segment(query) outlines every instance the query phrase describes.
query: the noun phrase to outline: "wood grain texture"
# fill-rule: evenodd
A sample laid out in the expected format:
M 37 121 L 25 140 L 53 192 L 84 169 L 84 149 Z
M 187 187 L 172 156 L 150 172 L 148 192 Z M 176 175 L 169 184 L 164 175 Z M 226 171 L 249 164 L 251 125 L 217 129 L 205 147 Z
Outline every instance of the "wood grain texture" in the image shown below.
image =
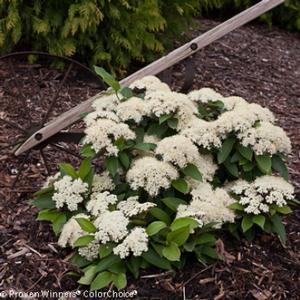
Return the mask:
M 128 86 L 134 81 L 148 75 L 155 75 L 170 67 L 186 58 L 237 28 L 247 23 L 275 7 L 284 2 L 284 0 L 263 0 L 258 3 L 212 29 L 199 36 L 187 43 L 171 52 L 138 71 L 132 74 L 120 82 L 122 86 Z M 19 155 L 52 136 L 61 130 L 67 127 L 80 119 L 83 114 L 92 111 L 91 105 L 95 99 L 99 98 L 105 92 L 102 92 L 64 113 L 46 125 L 31 136 L 19 147 L 15 153 L 15 155 Z M 42 135 L 42 139 L 36 140 L 34 136 L 38 133 Z M 197 47 L 191 47 L 191 45 L 195 45 L 196 43 Z

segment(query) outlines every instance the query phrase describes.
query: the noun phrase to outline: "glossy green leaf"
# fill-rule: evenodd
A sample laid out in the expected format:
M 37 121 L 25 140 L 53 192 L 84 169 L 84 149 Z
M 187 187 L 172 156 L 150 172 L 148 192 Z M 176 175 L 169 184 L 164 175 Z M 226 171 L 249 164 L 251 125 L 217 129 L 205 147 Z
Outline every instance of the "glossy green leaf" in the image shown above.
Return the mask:
M 270 174 L 271 172 L 272 165 L 272 161 L 270 155 L 255 155 L 255 159 L 257 163 L 259 170 L 264 174 Z
M 121 87 L 118 81 L 110 74 L 103 68 L 102 67 L 94 66 L 94 69 L 97 75 L 101 76 L 104 82 L 114 89 L 116 92 L 120 90 L 121 88 Z
M 170 270 L 171 269 L 171 265 L 169 261 L 168 260 L 164 258 L 159 256 L 154 250 L 150 248 L 148 251 L 143 253 L 142 256 L 148 263 L 162 269 Z
M 193 218 L 187 217 L 181 217 L 183 218 L 178 218 L 173 221 L 170 226 L 171 230 L 174 231 L 180 228 L 184 227 L 189 226 L 190 230 L 190 232 L 194 229 L 198 227 L 199 227 L 199 223 L 195 220 Z
M 70 176 L 74 179 L 78 178 L 78 175 L 76 171 L 72 165 L 67 163 L 63 163 L 59 164 L 60 171 L 63 176 L 66 175 Z
M 91 163 L 90 159 L 84 159 L 81 164 L 79 170 L 78 174 L 80 178 L 84 181 L 87 176 L 91 170 Z
M 94 265 L 90 265 L 92 266 L 89 266 L 85 269 L 84 274 L 78 281 L 79 284 L 86 285 L 90 285 L 93 280 L 95 277 L 97 273 L 97 267 Z
M 119 290 L 125 288 L 127 284 L 127 278 L 125 273 L 119 273 L 117 274 L 113 274 L 112 280 L 114 284 Z
M 159 118 L 159 124 L 161 124 L 165 122 L 171 118 L 172 118 L 173 114 L 164 114 L 166 115 L 161 115 Z
M 230 174 L 235 177 L 239 177 L 239 173 L 238 169 L 237 164 L 233 163 L 230 163 L 229 160 L 226 160 L 224 163 L 224 165 L 226 169 L 229 173 Z
M 108 286 L 112 281 L 113 279 L 112 273 L 107 271 L 105 271 L 100 273 L 99 273 L 96 277 L 92 282 L 90 288 L 91 291 L 93 291 L 101 289 Z
M 123 168 L 128 169 L 130 166 L 130 158 L 128 154 L 124 151 L 123 151 L 118 154 L 121 164 L 125 167 Z
M 162 251 L 163 256 L 166 258 L 170 261 L 179 261 L 180 259 L 181 253 L 179 248 L 177 244 L 173 242 L 172 241 L 169 245 L 164 247 Z
M 180 178 L 176 180 L 173 180 L 171 184 L 172 184 L 172 188 L 173 187 L 180 192 L 184 194 L 188 193 L 188 185 L 186 181 L 184 179 Z
M 173 231 L 169 233 L 168 233 L 167 237 L 167 241 L 169 242 L 173 242 L 177 244 L 179 246 L 183 245 L 187 240 L 190 234 L 190 226 L 186 226 Z
M 121 260 L 119 256 L 113 255 L 112 254 L 100 260 L 96 267 L 97 272 L 101 272 L 107 269 L 114 264 L 120 262 Z
M 153 151 L 157 146 L 156 144 L 152 143 L 139 143 L 135 145 L 134 148 L 138 150 L 147 151 Z
M 231 137 L 229 138 L 227 138 L 222 145 L 222 146 L 219 150 L 217 155 L 217 159 L 219 164 L 223 163 L 227 158 L 229 155 L 232 149 L 235 142 L 235 138 Z
M 172 119 L 168 119 L 167 122 L 168 126 L 172 129 L 176 130 L 177 128 L 178 123 L 178 119 L 174 118 L 170 118 Z
M 272 168 L 278 172 L 285 180 L 288 180 L 289 178 L 288 170 L 285 163 L 280 156 L 276 155 L 273 155 L 272 158 Z
M 74 242 L 73 246 L 76 247 L 82 247 L 87 246 L 90 242 L 94 240 L 96 238 L 92 235 L 86 235 L 81 237 L 80 237 Z
M 248 231 L 253 225 L 252 217 L 248 215 L 245 215 L 242 220 L 241 226 L 243 231 L 244 232 Z
M 93 223 L 87 219 L 83 218 L 76 218 L 75 220 L 77 221 L 81 228 L 83 230 L 90 233 L 95 233 L 97 230 Z
M 214 245 L 216 241 L 216 240 L 213 234 L 208 233 L 204 233 L 200 235 L 195 239 L 196 243 L 200 245 L 201 244 L 212 244 Z
M 255 215 L 255 217 L 254 215 L 252 219 L 253 223 L 254 223 L 260 226 L 262 230 L 263 229 L 264 231 L 265 220 L 266 220 L 264 216 L 262 215 Z
M 131 89 L 129 87 L 125 87 L 120 90 L 120 94 L 126 99 L 128 99 L 132 97 L 133 97 L 133 93 Z
M 164 223 L 169 224 L 170 222 L 170 218 L 168 214 L 163 210 L 157 207 L 154 207 L 149 210 L 149 213 L 157 219 L 164 222 Z
M 189 163 L 183 170 L 182 168 L 182 171 L 185 175 L 190 177 L 196 180 L 201 181 L 202 181 L 202 175 L 198 168 L 193 164 Z
M 243 146 L 239 144 L 238 143 L 237 148 L 238 150 L 241 155 L 249 161 L 251 161 L 253 156 L 253 152 L 251 148 Z
M 177 209 L 179 205 L 186 205 L 187 203 L 187 202 L 179 198 L 173 197 L 168 197 L 161 199 L 161 200 L 167 207 L 176 212 L 177 212 Z
M 283 245 L 285 245 L 286 241 L 286 235 L 285 226 L 283 225 L 281 217 L 278 215 L 276 214 L 271 217 L 272 228 L 273 232 L 277 233 L 278 236 Z
M 112 245 L 108 243 L 104 244 L 101 244 L 99 247 L 99 256 L 101 259 L 106 257 L 112 253 L 113 249 L 113 245 Z
M 57 235 L 61 232 L 63 227 L 65 224 L 67 220 L 66 215 L 62 213 L 52 222 L 52 228 L 55 234 Z
M 114 177 L 117 173 L 118 167 L 119 167 L 119 163 L 118 158 L 114 156 L 109 156 L 111 157 L 107 157 L 105 163 L 106 167 L 111 175 L 112 176 Z
M 292 213 L 292 209 L 287 205 L 281 207 L 278 207 L 280 206 L 276 207 L 276 211 L 282 214 L 288 214 Z
M 157 234 L 160 230 L 161 230 L 167 227 L 166 223 L 165 223 L 161 221 L 155 221 L 151 223 L 147 226 L 146 231 L 149 237 L 150 236 Z
M 233 210 L 244 211 L 244 209 L 243 205 L 239 204 L 241 203 L 236 202 L 232 204 L 227 207 Z

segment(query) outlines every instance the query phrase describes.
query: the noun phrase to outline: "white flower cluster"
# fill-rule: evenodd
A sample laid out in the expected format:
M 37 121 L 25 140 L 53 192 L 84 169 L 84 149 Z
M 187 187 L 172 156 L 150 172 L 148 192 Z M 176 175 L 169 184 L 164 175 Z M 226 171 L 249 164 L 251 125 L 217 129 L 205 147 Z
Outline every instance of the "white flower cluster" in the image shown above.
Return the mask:
M 72 179 L 72 177 L 68 176 L 64 176 L 63 178 L 54 182 L 54 194 L 52 198 L 55 203 L 57 208 L 62 208 L 66 204 L 70 211 L 74 211 L 78 209 L 78 204 L 84 201 L 83 195 L 88 191 L 88 184 L 83 182 L 80 178 L 76 179 Z
M 80 247 L 78 250 L 79 255 L 80 255 L 86 259 L 90 261 L 91 261 L 97 258 L 99 254 L 99 249 L 100 245 L 98 241 L 94 240 L 93 241 L 88 244 L 88 245 L 84 247 Z
M 117 147 L 112 143 L 117 139 L 122 137 L 126 140 L 135 139 L 135 133 L 129 129 L 128 125 L 124 123 L 117 123 L 114 121 L 107 119 L 98 119 L 85 129 L 85 135 L 84 144 L 91 144 L 93 149 L 97 152 L 102 151 L 100 150 L 105 150 L 109 156 L 113 155 L 117 155 L 119 151 Z
M 127 227 L 129 223 L 129 219 L 125 217 L 121 211 L 116 210 L 114 211 L 108 211 L 101 213 L 94 223 L 97 229 L 95 236 L 96 240 L 104 244 L 110 241 L 118 242 L 127 236 L 128 232 Z
M 113 249 L 114 254 L 119 255 L 121 259 L 125 258 L 126 257 L 132 252 L 134 256 L 139 256 L 144 252 L 148 251 L 148 236 L 145 229 L 141 227 L 135 227 L 120 244 Z
M 85 214 L 77 214 L 68 220 L 68 221 L 63 227 L 58 241 L 58 245 L 62 247 L 66 247 L 68 244 L 73 247 L 74 242 L 80 237 L 84 235 L 84 232 L 76 220 L 76 218 L 87 218 L 89 217 Z
M 196 160 L 199 155 L 198 149 L 191 141 L 191 140 L 181 135 L 172 135 L 174 136 L 167 137 L 162 140 L 157 144 L 157 148 L 155 150 L 156 155 L 162 156 L 163 161 L 171 163 L 181 168 L 185 168 L 188 163 L 191 163 Z
M 259 126 L 254 128 L 251 128 L 245 131 L 238 134 L 238 138 L 243 146 L 250 146 L 257 155 L 265 154 L 266 153 L 270 154 L 283 153 L 287 154 L 291 152 L 291 143 L 288 137 L 283 129 L 272 124 L 268 122 L 261 122 Z
M 234 223 L 235 215 L 232 210 L 227 207 L 234 202 L 233 200 L 224 189 L 220 188 L 213 190 L 212 185 L 208 183 L 199 183 L 197 187 L 191 191 L 192 199 L 189 205 L 179 205 L 177 213 L 177 217 L 192 217 L 196 219 L 199 223 L 205 225 L 213 222 L 215 228 L 220 228 L 224 223 L 228 222 L 232 223 L 233 221 Z
M 230 186 L 229 190 L 240 197 L 239 203 L 245 207 L 245 212 L 254 214 L 256 215 L 269 212 L 270 205 L 275 204 L 281 207 L 287 204 L 287 200 L 293 199 L 294 189 L 292 185 L 280 177 L 267 175 L 258 178 L 254 181 L 250 183 L 243 180 L 239 180 L 232 184 Z
M 119 201 L 118 200 L 117 196 L 106 191 L 101 193 L 97 192 L 96 193 L 92 193 L 90 201 L 86 204 L 87 211 L 91 213 L 91 215 L 95 216 L 99 216 L 102 213 L 106 212 L 111 204 L 115 204 Z
M 206 103 L 211 101 L 212 102 L 218 101 L 223 99 L 223 96 L 212 89 L 210 88 L 201 88 L 203 89 L 191 91 L 188 95 L 188 98 L 193 101 L 197 102 Z
M 92 187 L 92 192 L 96 192 L 111 191 L 115 188 L 115 183 L 114 185 L 113 181 L 109 175 L 110 174 L 106 171 L 100 174 L 95 174 L 93 178 Z
M 54 182 L 58 180 L 60 176 L 60 172 L 57 172 L 55 175 L 51 176 L 48 177 L 44 183 L 42 188 L 46 188 L 52 186 L 53 186 Z
M 133 89 L 144 90 L 146 91 L 146 94 L 160 90 L 161 91 L 166 91 L 166 92 L 170 91 L 170 89 L 168 85 L 160 81 L 157 77 L 153 76 L 149 75 L 151 76 L 145 76 L 144 78 L 137 80 L 130 85 L 129 88 Z
M 126 180 L 129 184 L 132 189 L 135 190 L 142 188 L 146 191 L 152 196 L 155 196 L 159 193 L 160 189 L 165 189 L 169 188 L 172 180 L 176 179 L 179 175 L 175 167 L 168 163 L 160 161 L 155 158 L 151 157 L 143 157 L 135 160 L 132 166 L 127 173 Z
M 135 216 L 147 211 L 151 208 L 157 205 L 155 203 L 149 202 L 140 203 L 137 196 L 133 196 L 135 197 L 130 197 L 127 199 L 123 201 L 120 201 L 117 206 L 117 209 L 121 211 L 126 217 L 130 217 Z

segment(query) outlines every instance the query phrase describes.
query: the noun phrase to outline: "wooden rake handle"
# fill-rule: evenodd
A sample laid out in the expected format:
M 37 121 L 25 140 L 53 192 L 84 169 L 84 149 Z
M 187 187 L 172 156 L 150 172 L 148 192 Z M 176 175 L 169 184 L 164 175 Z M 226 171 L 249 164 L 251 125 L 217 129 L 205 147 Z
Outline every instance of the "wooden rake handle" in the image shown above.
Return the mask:
M 284 2 L 284 0 L 263 0 L 233 17 L 178 48 L 166 55 L 155 61 L 124 79 L 120 82 L 122 86 L 127 86 L 136 80 L 148 75 L 155 75 L 161 72 L 188 57 L 208 45 L 232 31 L 251 21 L 261 15 Z M 100 93 L 62 114 L 58 117 L 47 124 L 42 128 L 36 132 L 30 137 L 19 147 L 15 153 L 15 155 L 19 155 L 47 139 L 80 119 L 83 114 L 92 111 L 91 104 L 106 92 L 100 92 Z

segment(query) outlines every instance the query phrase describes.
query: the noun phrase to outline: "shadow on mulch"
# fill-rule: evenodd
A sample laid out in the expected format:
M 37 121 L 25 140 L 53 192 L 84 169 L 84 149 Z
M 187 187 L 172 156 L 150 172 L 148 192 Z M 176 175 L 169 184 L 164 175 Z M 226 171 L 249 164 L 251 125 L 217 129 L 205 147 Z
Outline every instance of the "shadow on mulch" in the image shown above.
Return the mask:
M 211 87 L 225 95 L 237 95 L 272 109 L 278 119 L 278 124 L 287 131 L 293 143 L 293 153 L 290 157 L 289 172 L 298 192 L 300 188 L 300 163 L 299 158 L 300 140 L 299 136 L 300 88 L 300 36 L 275 29 L 270 29 L 263 26 L 253 25 L 235 31 L 199 52 L 194 56 L 197 68 L 196 77 L 193 88 Z M 138 293 L 137 299 L 256 299 L 260 300 L 275 299 L 299 299 L 300 291 L 300 236 L 299 229 L 300 211 L 298 210 L 284 220 L 287 226 L 288 243 L 285 249 L 276 238 L 262 235 L 255 242 L 237 241 L 226 235 L 222 237 L 229 258 L 227 262 L 219 262 L 207 267 L 193 261 L 174 276 L 169 273 L 159 273 L 155 270 L 144 272 L 139 280 L 129 279 L 128 290 L 136 289 Z M 36 210 L 30 207 L 27 200 L 30 196 L 25 193 L 20 193 L 1 201 L 0 212 L 0 288 L 28 292 L 45 290 L 68 291 L 77 289 L 76 280 L 66 275 L 67 272 L 75 269 L 68 263 L 66 258 L 70 253 L 57 247 L 54 237 L 48 224 L 35 222 Z M 188 34 L 195 36 L 218 23 L 203 19 L 201 30 L 193 30 Z M 182 64 L 174 68 L 175 86 L 181 80 Z M 76 299 L 88 299 L 80 296 Z

